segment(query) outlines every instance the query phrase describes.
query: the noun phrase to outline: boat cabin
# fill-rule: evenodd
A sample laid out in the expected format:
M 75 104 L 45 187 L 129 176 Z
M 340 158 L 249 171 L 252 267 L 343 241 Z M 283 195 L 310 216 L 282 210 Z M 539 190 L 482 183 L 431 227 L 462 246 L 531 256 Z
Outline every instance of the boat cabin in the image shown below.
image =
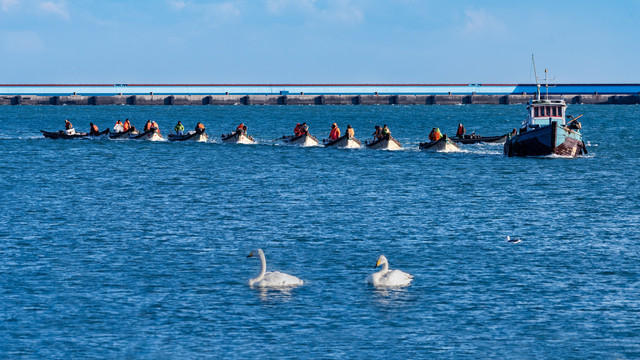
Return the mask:
M 567 106 L 564 100 L 530 100 L 527 105 L 528 115 L 527 119 L 523 123 L 522 130 L 526 131 L 544 126 L 551 125 L 552 122 L 556 122 L 560 125 L 565 125 L 565 111 Z

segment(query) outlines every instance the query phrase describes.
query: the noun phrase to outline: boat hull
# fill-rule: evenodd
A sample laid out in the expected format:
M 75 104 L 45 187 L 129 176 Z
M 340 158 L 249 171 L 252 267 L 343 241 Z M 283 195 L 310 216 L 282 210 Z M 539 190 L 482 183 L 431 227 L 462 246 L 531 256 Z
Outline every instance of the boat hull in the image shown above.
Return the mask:
M 460 147 L 454 142 L 445 135 L 441 138 L 439 140 L 430 142 L 420 143 L 419 148 L 420 150 L 439 151 L 448 152 L 459 151 Z
M 571 157 L 576 157 L 587 152 L 582 138 L 582 134 L 578 132 L 562 126 L 558 126 L 558 122 L 552 122 L 551 125 L 543 126 L 539 128 L 522 133 L 507 139 L 504 148 L 504 154 L 510 157 L 515 156 L 542 156 L 555 155 Z
M 247 136 L 243 134 L 231 133 L 233 134 L 226 135 L 222 135 L 222 143 L 243 144 L 253 144 L 256 142 Z
M 291 138 L 285 138 L 284 141 L 285 142 L 290 144 L 304 147 L 317 146 L 319 145 L 319 141 L 313 136 L 309 134 L 305 134 L 303 135 L 298 136 Z
M 366 144 L 367 148 L 371 149 L 386 150 L 399 150 L 403 147 L 402 146 L 396 139 L 390 136 L 390 137 L 377 140 L 371 143 Z
M 507 134 L 504 135 L 487 137 L 459 138 L 455 137 L 450 139 L 452 141 L 456 143 L 463 144 L 487 143 L 505 143 L 507 139 Z
M 129 138 L 131 134 L 131 129 L 128 129 L 130 130 L 119 132 L 110 132 L 109 134 L 109 138 L 112 139 L 129 139 Z
M 54 132 L 50 132 L 42 130 L 40 130 L 45 138 L 56 139 L 95 139 L 109 134 L 110 129 L 106 129 L 99 134 L 101 135 L 91 135 L 87 133 L 75 133 L 71 135 L 67 134 L 63 131 Z
M 183 141 L 202 142 L 206 142 L 208 139 L 208 135 L 205 133 L 196 133 L 195 131 L 191 131 L 188 133 L 183 135 L 169 134 L 168 136 L 168 140 L 171 141 Z
M 160 141 L 164 140 L 164 139 L 158 131 L 154 128 L 152 129 L 147 131 L 136 135 L 132 135 L 131 134 L 130 139 L 138 140 L 153 141 Z
M 331 141 L 325 144 L 325 147 L 351 148 L 360 148 L 362 144 L 361 143 L 358 139 L 354 138 L 349 138 L 345 135 L 333 141 Z

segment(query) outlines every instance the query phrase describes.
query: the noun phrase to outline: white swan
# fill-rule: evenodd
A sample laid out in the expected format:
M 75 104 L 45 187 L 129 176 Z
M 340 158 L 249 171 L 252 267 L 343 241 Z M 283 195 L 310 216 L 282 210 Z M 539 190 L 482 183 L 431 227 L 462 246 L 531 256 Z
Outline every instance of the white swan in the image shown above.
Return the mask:
M 264 253 L 262 249 L 258 249 L 251 252 L 246 258 L 253 257 L 257 255 L 260 259 L 261 263 L 261 270 L 258 276 L 249 280 L 249 286 L 264 287 L 283 287 L 303 285 L 304 282 L 300 279 L 294 276 L 279 272 L 266 272 L 266 261 Z
M 409 274 L 399 270 L 389 270 L 388 260 L 384 255 L 380 255 L 374 268 L 375 268 L 383 264 L 383 268 L 379 271 L 370 275 L 367 279 L 367 282 L 375 286 L 385 287 L 402 286 L 408 286 L 412 280 L 413 276 Z

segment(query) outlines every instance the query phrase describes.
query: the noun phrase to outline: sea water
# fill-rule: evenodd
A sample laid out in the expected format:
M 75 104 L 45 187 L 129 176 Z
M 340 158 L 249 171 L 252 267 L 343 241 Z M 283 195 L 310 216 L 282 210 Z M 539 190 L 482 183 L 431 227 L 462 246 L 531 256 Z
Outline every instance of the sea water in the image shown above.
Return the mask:
M 569 106 L 568 113 L 581 118 L 588 155 L 580 158 L 504 158 L 501 144 L 466 145 L 457 154 L 418 151 L 433 126 L 452 136 L 459 122 L 482 136 L 500 135 L 518 127 L 526 115 L 524 106 L 471 106 L 6 106 L 0 108 L 1 199 L 0 222 L 0 358 L 484 358 L 640 358 L 640 159 L 638 106 Z M 61 130 L 67 117 L 81 132 L 93 121 L 102 130 L 127 117 L 140 129 L 148 118 L 157 121 L 165 137 L 179 119 L 189 131 L 199 120 L 206 125 L 210 143 L 45 139 L 38 130 Z M 333 121 L 344 131 L 351 124 L 358 139 L 370 139 L 374 126 L 387 124 L 404 148 L 401 152 L 288 147 L 275 139 L 291 134 L 296 123 L 307 122 L 313 135 L 326 139 Z M 306 284 L 290 290 L 251 289 L 246 282 L 259 272 L 260 261 L 245 256 L 258 247 L 265 251 L 268 268 L 299 276 Z M 392 267 L 414 275 L 412 286 L 398 289 L 376 289 L 364 283 L 380 254 L 386 255 Z M 219 135 L 233 130 L 242 121 L 258 142 L 256 146 L 220 144 Z M 507 243 L 506 236 L 523 238 L 519 244 Z

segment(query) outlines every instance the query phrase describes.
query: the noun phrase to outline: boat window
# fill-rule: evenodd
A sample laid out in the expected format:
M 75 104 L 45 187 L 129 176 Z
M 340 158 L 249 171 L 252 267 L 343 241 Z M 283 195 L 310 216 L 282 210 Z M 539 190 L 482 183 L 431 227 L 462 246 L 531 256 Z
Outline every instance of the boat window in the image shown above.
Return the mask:
M 552 116 L 557 117 L 558 115 L 558 109 L 557 107 L 553 107 L 552 110 Z
M 539 112 L 540 108 L 538 107 L 534 107 L 534 117 L 539 117 L 540 115 L 540 110 Z

